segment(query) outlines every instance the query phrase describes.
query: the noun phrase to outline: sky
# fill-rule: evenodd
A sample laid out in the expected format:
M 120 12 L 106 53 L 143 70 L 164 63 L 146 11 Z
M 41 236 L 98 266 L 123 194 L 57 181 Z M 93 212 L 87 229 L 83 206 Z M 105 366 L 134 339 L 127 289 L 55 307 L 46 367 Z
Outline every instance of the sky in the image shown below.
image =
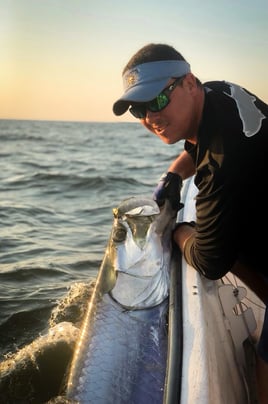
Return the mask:
M 166 43 L 175 47 L 189 61 L 193 73 L 203 82 L 213 80 L 225 80 L 234 82 L 246 88 L 268 103 L 268 0 L 262 0 L 134 0 L 0 0 L 0 119 L 30 119 L 79 121 L 132 122 L 136 120 L 129 113 L 117 118 L 112 111 L 112 105 L 121 95 L 123 91 L 121 74 L 124 67 L 133 54 L 143 46 L 149 43 Z

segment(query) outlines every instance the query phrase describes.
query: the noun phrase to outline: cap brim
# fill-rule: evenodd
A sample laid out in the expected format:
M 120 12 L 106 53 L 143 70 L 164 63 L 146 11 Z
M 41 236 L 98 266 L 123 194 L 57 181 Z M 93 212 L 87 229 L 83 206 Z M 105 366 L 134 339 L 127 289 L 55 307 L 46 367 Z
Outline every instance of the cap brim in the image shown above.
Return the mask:
M 114 114 L 118 116 L 124 114 L 128 109 L 131 104 L 135 102 L 138 103 L 146 102 L 150 101 L 156 97 L 166 86 L 170 78 L 163 78 L 165 79 L 153 81 L 144 85 L 143 83 L 137 85 L 130 88 L 125 92 L 123 96 L 116 101 L 113 106 L 113 110 Z
M 130 101 L 119 100 L 115 102 L 113 106 L 113 113 L 118 116 L 119 116 L 125 113 L 128 109 L 130 105 Z
M 142 103 L 152 101 L 166 87 L 171 77 L 172 78 L 180 77 L 190 72 L 190 65 L 184 60 L 161 60 L 141 64 L 133 67 L 132 69 L 126 71 L 123 75 L 123 82 L 125 90 L 124 94 L 114 103 L 113 108 L 114 115 L 121 115 L 126 112 L 129 107 L 132 103 Z

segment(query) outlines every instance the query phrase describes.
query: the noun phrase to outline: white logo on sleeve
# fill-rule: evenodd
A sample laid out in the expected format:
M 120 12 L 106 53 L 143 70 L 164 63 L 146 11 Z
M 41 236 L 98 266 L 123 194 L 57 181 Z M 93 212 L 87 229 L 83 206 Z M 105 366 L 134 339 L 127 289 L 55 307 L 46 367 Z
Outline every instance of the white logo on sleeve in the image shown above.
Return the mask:
M 251 137 L 258 133 L 261 127 L 262 121 L 265 117 L 262 113 L 256 106 L 254 102 L 256 98 L 248 93 L 241 87 L 232 83 L 225 82 L 230 86 L 231 95 L 225 92 L 225 94 L 231 97 L 235 100 L 243 126 L 243 131 L 246 137 Z

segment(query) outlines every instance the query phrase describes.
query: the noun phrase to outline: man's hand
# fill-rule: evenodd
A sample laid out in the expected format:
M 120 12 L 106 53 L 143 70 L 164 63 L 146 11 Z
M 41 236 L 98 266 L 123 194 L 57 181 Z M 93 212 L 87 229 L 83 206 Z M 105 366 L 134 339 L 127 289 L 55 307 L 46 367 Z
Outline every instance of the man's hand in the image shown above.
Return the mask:
M 181 209 L 183 205 L 180 201 L 180 193 L 182 185 L 182 179 L 177 173 L 167 172 L 161 176 L 160 180 L 157 186 L 154 191 L 153 198 L 161 208 L 167 198 L 170 201 L 172 208 L 177 211 Z

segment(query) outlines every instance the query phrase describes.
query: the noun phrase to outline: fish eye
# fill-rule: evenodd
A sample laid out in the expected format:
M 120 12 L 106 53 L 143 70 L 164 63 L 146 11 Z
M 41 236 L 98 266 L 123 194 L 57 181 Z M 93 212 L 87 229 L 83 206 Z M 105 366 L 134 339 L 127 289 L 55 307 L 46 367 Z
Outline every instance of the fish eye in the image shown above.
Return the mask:
M 116 226 L 113 231 L 112 236 L 112 240 L 115 242 L 123 242 L 126 238 L 126 229 L 122 226 Z

